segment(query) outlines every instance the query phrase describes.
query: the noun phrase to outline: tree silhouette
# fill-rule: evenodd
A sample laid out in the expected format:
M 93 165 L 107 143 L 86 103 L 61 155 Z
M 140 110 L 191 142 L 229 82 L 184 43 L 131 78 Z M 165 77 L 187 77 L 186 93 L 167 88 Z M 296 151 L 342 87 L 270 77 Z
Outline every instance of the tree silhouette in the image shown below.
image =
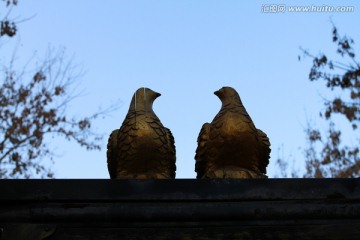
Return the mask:
M 332 40 L 337 46 L 336 54 L 340 56 L 341 60 L 330 60 L 324 53 L 317 56 L 312 55 L 308 51 L 301 49 L 304 55 L 313 59 L 313 64 L 310 70 L 309 77 L 310 81 L 322 80 L 326 83 L 326 87 L 332 90 L 340 90 L 342 94 L 333 98 L 334 99 L 324 101 L 325 111 L 320 112 L 320 116 L 326 119 L 329 125 L 325 137 L 321 133 L 319 129 L 315 129 L 309 124 L 306 129 L 306 136 L 308 144 L 307 148 L 305 149 L 306 171 L 305 177 L 360 177 L 360 160 L 358 143 L 354 146 L 342 145 L 342 133 L 341 129 L 337 129 L 333 119 L 334 115 L 344 116 L 351 125 L 354 134 L 357 135 L 357 130 L 360 120 L 360 65 L 355 58 L 355 52 L 353 48 L 354 40 L 346 36 L 340 36 L 337 29 L 333 23 Z M 321 144 L 321 150 L 317 153 L 317 145 Z
M 6 17 L 0 21 L 1 28 L 0 31 L 0 37 L 5 36 L 12 37 L 16 34 L 17 30 L 16 23 L 13 21 L 8 20 L 7 17 L 8 14 L 6 14 Z M 6 2 L 6 6 L 11 12 L 11 7 L 16 6 L 18 2 L 17 0 L 3 0 L 1 1 Z
M 69 116 L 66 110 L 67 104 L 78 95 L 73 91 L 74 85 L 79 80 L 79 74 L 76 67 L 67 58 L 63 49 L 56 51 L 50 50 L 40 66 L 30 72 L 26 67 L 19 70 L 13 68 L 13 60 L 4 68 L 0 82 L 0 178 L 24 178 L 37 177 L 50 178 L 54 177 L 48 163 L 53 161 L 53 153 L 45 136 L 61 136 L 68 140 L 72 140 L 88 150 L 99 150 L 102 135 L 92 132 L 91 123 L 94 119 L 117 108 L 113 106 L 89 116 L 79 119 Z M 5 37 L 13 37 L 17 32 L 16 23 L 5 18 L 1 22 L 1 39 Z M 6 7 L 17 6 L 16 0 L 6 0 Z

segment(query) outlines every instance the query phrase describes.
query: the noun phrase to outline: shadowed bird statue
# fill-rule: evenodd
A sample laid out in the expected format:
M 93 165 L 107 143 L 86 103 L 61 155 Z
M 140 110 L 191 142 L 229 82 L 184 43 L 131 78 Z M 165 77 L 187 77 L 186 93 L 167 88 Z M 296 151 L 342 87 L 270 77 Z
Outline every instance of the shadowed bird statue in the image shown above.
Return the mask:
M 120 129 L 115 130 L 111 133 L 108 141 L 107 160 L 110 179 L 170 179 L 175 178 L 176 165 L 175 164 L 176 160 L 174 140 L 171 132 L 168 128 L 164 127 L 152 109 L 153 102 L 160 94 L 148 88 L 140 88 L 134 94 L 131 101 L 129 109 Z
M 195 169 L 197 173 L 197 178 L 267 178 L 266 173 L 266 168 L 269 163 L 270 151 L 270 143 L 266 134 L 260 130 L 256 128 L 252 120 L 244 107 L 236 90 L 230 87 L 224 87 L 213 93 L 219 97 L 222 103 L 222 107 L 211 123 L 205 123 L 202 128 L 198 137 L 198 145 L 195 157 L 196 162 Z

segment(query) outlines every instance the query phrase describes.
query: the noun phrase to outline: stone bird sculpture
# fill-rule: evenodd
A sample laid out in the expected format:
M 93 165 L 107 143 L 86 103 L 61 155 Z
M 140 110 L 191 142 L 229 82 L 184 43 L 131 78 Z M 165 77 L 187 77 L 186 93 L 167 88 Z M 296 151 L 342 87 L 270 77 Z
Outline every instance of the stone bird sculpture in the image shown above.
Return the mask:
M 198 137 L 198 146 L 196 150 L 195 161 L 196 159 L 195 170 L 197 173 L 197 178 L 266 178 L 266 168 L 269 162 L 270 154 L 270 143 L 266 134 L 260 130 L 256 128 L 252 120 L 244 107 L 236 90 L 230 87 L 224 87 L 213 93 L 219 97 L 222 103 L 222 107 L 211 123 L 205 123 L 202 128 Z
M 170 179 L 175 178 L 176 166 L 175 164 L 176 160 L 174 139 L 170 130 L 163 126 L 161 122 L 154 112 L 152 107 L 154 101 L 160 94 L 148 88 L 140 88 L 133 95 L 128 112 L 120 128 L 115 130 L 111 133 L 108 142 L 107 159 L 109 175 L 111 179 Z

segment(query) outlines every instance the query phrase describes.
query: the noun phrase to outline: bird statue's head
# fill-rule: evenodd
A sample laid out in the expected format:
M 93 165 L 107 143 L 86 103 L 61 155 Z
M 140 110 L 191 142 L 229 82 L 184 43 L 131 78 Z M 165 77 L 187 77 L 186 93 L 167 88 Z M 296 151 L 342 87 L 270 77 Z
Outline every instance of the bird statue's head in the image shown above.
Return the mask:
M 158 97 L 162 95 L 148 88 L 142 87 L 143 88 L 139 88 L 134 94 L 132 98 L 132 100 L 130 104 L 129 111 L 152 111 L 152 107 L 154 100 Z
M 241 103 L 240 97 L 239 95 L 234 88 L 226 86 L 225 86 L 220 89 L 214 92 L 215 95 L 219 97 L 223 104 L 234 103 Z

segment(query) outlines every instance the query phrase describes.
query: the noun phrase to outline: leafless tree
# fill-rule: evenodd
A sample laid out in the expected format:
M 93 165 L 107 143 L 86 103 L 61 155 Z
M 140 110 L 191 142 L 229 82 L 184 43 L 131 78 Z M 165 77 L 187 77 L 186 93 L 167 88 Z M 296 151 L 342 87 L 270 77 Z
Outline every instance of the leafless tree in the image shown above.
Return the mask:
M 77 95 L 75 88 L 81 76 L 81 72 L 66 55 L 64 49 L 49 50 L 46 56 L 35 69 L 29 70 L 29 64 L 21 69 L 14 69 L 14 59 L 4 66 L 0 76 L 0 178 L 28 178 L 33 177 L 52 178 L 51 164 L 53 160 L 53 153 L 47 140 L 50 137 L 60 136 L 68 140 L 72 140 L 88 150 L 100 150 L 102 135 L 93 132 L 91 123 L 94 119 L 115 109 L 115 105 L 89 116 L 80 119 L 70 116 L 67 111 L 67 106 Z M 16 23 L 9 20 L 5 17 L 1 22 L 1 34 L 0 39 L 13 37 L 17 32 Z M 17 0 L 5 1 L 7 7 L 16 6 Z

